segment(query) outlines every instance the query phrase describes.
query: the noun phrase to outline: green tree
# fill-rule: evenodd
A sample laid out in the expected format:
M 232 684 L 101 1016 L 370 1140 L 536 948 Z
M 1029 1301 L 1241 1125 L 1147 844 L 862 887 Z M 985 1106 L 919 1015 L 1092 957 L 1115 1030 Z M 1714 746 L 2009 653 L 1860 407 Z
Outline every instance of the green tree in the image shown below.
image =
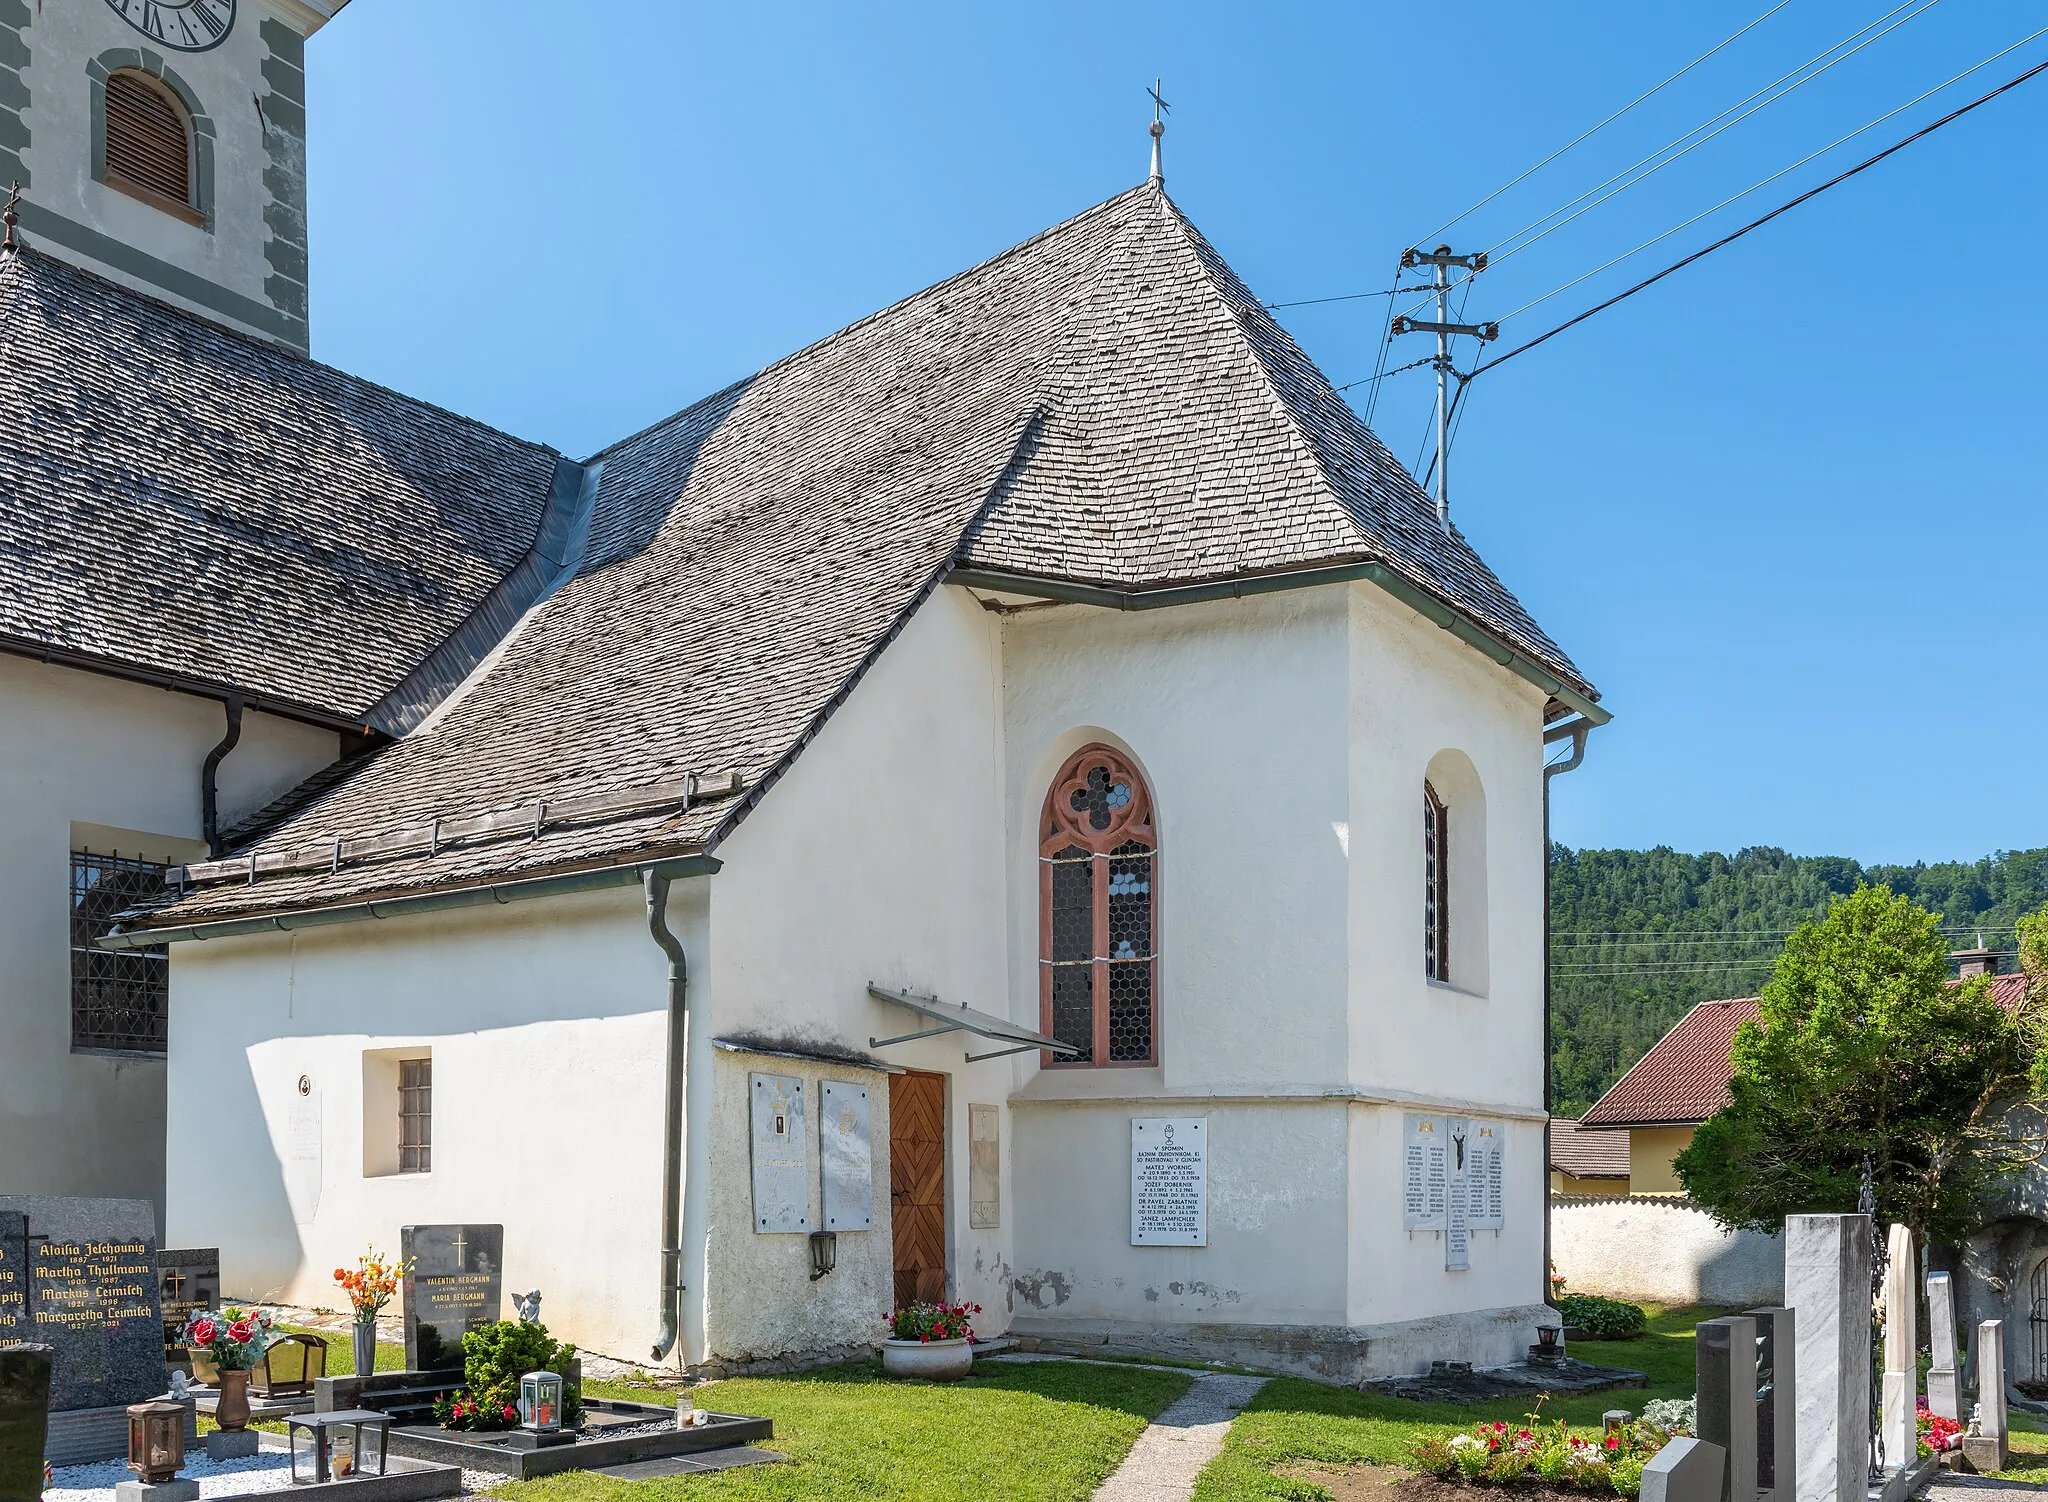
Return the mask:
M 1726 1225 L 1776 1230 L 1786 1214 L 1854 1211 L 1867 1162 L 1880 1223 L 1904 1222 L 1919 1236 L 1950 1240 L 1974 1228 L 1973 1205 L 1985 1184 L 2038 1156 L 2044 1065 L 2034 998 L 2011 1011 L 1995 1002 L 1988 976 L 1952 983 L 1940 918 L 1884 887 L 1864 886 L 1829 903 L 1825 918 L 1794 931 L 1761 993 L 1760 1019 L 1737 1030 L 1730 1105 L 1701 1126 L 1674 1166 L 1690 1195 Z M 2048 909 L 2025 929 L 2035 951 L 2048 950 Z

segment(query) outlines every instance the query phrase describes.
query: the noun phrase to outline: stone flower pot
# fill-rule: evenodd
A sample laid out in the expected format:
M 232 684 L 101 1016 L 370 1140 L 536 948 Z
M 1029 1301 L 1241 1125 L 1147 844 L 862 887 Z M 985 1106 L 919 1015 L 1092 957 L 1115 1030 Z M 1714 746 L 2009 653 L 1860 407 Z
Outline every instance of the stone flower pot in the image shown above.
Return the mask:
M 885 1339 L 883 1350 L 884 1373 L 892 1377 L 944 1381 L 955 1380 L 969 1376 L 973 1361 L 972 1342 L 963 1338 L 927 1341 Z

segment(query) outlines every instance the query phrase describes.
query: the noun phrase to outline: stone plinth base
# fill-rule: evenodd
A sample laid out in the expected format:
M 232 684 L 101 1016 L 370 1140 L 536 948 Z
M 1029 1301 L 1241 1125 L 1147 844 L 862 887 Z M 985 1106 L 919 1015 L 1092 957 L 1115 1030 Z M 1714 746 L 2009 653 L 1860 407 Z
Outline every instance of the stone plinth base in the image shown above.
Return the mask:
M 118 1482 L 115 1487 L 116 1502 L 199 1502 L 200 1486 L 197 1480 L 179 1478 L 170 1481 L 152 1484 L 137 1480 Z
M 260 1448 L 259 1431 L 245 1429 L 238 1431 L 215 1431 L 205 1436 L 205 1447 L 208 1457 L 213 1460 L 239 1459 L 255 1456 Z
M 2007 1441 L 2001 1437 L 1976 1436 L 1962 1438 L 1960 1453 L 1964 1469 L 1977 1474 L 1991 1474 L 2006 1469 L 2008 1458 Z

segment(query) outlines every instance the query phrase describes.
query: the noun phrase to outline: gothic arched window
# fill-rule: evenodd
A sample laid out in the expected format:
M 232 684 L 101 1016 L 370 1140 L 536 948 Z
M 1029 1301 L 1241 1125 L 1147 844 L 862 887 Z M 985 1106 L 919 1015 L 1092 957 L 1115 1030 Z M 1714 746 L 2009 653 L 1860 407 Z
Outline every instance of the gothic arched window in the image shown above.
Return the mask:
M 1047 1062 L 1090 1066 L 1151 1064 L 1156 1061 L 1158 844 L 1150 796 L 1142 778 L 1121 754 L 1098 743 L 1073 755 L 1054 779 L 1041 816 L 1039 850 L 1041 877 L 1041 1028 L 1047 1034 L 1081 1050 L 1073 1057 L 1047 1055 Z
M 105 181 L 110 186 L 188 219 L 197 217 L 194 189 L 192 126 L 183 104 L 164 83 L 134 69 L 111 72 L 104 85 L 104 145 Z
M 1428 780 L 1424 782 L 1424 829 L 1425 885 L 1423 905 L 1426 977 L 1432 981 L 1450 982 L 1450 835 L 1448 809 Z

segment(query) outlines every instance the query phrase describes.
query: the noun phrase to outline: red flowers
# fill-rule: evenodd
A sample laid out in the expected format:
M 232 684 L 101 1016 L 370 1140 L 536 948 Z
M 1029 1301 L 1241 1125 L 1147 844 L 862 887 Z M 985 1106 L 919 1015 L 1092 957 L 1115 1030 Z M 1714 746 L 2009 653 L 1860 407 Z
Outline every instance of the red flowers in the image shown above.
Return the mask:
M 502 1407 L 502 1416 L 509 1421 L 517 1417 L 515 1406 L 507 1404 Z
M 227 1328 L 228 1338 L 237 1344 L 247 1344 L 256 1334 L 256 1326 L 252 1320 L 245 1318 L 230 1323 Z
M 216 1338 L 217 1328 L 216 1322 L 209 1318 L 202 1317 L 193 1321 L 186 1332 L 193 1344 L 204 1346 L 210 1346 Z

